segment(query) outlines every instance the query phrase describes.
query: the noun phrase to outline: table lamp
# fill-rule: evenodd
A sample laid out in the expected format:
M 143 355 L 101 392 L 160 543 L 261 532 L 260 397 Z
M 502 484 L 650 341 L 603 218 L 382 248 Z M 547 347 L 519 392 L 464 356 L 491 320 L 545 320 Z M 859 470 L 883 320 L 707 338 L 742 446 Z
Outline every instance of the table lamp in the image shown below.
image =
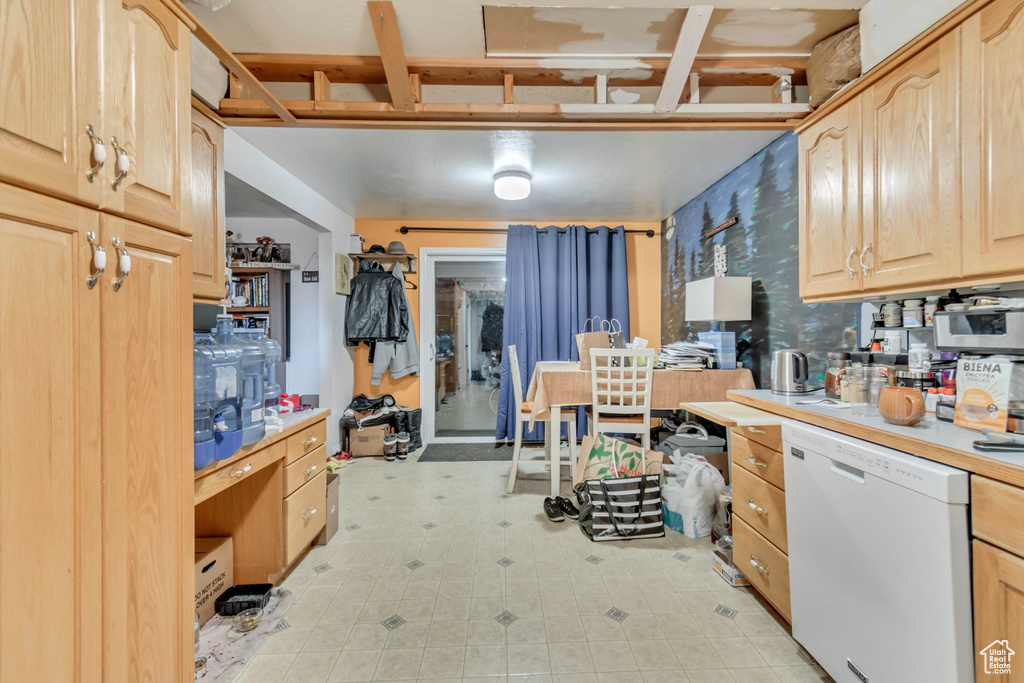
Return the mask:
M 698 340 L 714 345 L 716 349 L 715 358 L 717 367 L 723 369 L 736 369 L 736 351 L 735 332 L 721 330 L 721 321 L 750 321 L 751 315 L 752 277 L 713 277 L 687 283 L 685 296 L 686 320 L 690 322 L 703 321 L 711 321 L 711 331 L 698 333 Z

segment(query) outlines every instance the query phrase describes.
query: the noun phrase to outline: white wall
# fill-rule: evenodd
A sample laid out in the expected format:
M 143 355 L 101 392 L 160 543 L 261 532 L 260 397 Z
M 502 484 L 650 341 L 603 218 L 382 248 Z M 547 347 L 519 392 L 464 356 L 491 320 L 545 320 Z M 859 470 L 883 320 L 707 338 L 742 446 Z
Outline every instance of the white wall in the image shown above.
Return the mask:
M 862 71 L 866 72 L 963 3 L 966 0 L 870 0 L 862 9 L 860 14 Z
M 257 237 L 269 236 L 279 243 L 291 244 L 291 262 L 300 268 L 290 272 L 290 359 L 287 363 L 286 390 L 289 394 L 318 394 L 320 366 L 319 359 L 319 283 L 302 283 L 301 270 L 319 248 L 319 233 L 291 218 L 230 218 L 226 219 L 226 227 L 233 232 L 235 241 L 250 243 L 255 242 Z M 308 269 L 317 270 L 317 258 Z
M 353 385 L 353 357 L 343 343 L 346 297 L 334 294 L 334 253 L 348 254 L 349 238 L 355 229 L 353 218 L 307 186 L 233 131 L 228 128 L 225 132 L 225 171 L 257 191 L 263 199 L 297 221 L 313 228 L 317 233 L 321 266 L 318 293 L 319 389 L 321 407 L 331 408 L 332 416 L 327 420 L 329 453 L 333 453 L 340 449 L 338 419 L 351 400 Z

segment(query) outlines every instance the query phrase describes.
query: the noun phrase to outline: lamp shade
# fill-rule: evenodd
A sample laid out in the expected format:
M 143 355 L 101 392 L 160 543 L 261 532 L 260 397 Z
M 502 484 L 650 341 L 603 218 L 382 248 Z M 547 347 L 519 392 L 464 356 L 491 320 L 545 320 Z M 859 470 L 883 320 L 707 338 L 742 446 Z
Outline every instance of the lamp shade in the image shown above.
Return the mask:
M 494 175 L 494 192 L 497 197 L 504 200 L 518 200 L 523 199 L 529 196 L 531 189 L 531 177 L 528 173 L 519 171 L 506 171 Z
M 687 283 L 685 295 L 685 312 L 687 321 L 750 321 L 751 314 L 752 279 L 748 277 L 713 277 Z

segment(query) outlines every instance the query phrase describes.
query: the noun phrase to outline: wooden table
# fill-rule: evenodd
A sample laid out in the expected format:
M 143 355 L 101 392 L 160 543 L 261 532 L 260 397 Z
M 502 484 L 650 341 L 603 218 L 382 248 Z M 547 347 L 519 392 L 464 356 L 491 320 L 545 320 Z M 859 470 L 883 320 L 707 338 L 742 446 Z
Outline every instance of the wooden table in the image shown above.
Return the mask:
M 284 574 L 304 553 L 326 525 L 326 420 L 330 413 L 326 408 L 283 415 L 284 429 L 242 449 L 230 458 L 218 461 L 194 474 L 195 537 L 231 536 L 234 541 L 233 576 L 236 584 L 257 583 L 277 583 Z
M 560 439 L 555 436 L 560 428 L 562 408 L 592 405 L 591 371 L 580 370 L 578 362 L 551 362 L 543 361 L 536 364 L 525 400 L 534 402 L 529 424 L 532 429 L 536 419 L 547 418 L 546 443 L 551 464 L 551 496 L 557 496 L 559 492 L 560 463 Z M 657 370 L 653 371 L 651 405 L 654 410 L 677 410 L 683 401 L 725 401 L 727 391 L 738 389 L 755 389 L 753 379 L 749 369 L 730 370 Z

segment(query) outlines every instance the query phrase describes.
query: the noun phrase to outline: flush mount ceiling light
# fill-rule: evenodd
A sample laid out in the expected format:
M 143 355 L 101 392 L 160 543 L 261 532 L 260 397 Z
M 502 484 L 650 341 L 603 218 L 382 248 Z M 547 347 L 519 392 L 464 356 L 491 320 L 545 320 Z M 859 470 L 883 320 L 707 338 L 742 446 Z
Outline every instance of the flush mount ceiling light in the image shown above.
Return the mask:
M 494 193 L 498 198 L 506 200 L 518 200 L 523 199 L 529 196 L 531 189 L 531 178 L 530 174 L 520 171 L 504 171 L 494 175 Z

